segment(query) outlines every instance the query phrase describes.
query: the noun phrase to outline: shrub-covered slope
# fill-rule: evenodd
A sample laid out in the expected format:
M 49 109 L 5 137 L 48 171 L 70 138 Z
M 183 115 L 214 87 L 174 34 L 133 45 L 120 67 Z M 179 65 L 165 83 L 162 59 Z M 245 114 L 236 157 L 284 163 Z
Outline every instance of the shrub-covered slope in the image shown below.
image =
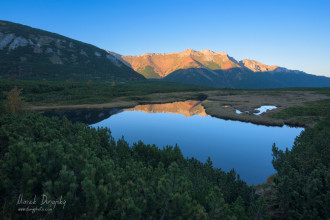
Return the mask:
M 36 79 L 80 81 L 110 81 L 133 80 L 143 80 L 144 77 L 122 63 L 122 62 L 106 51 L 89 44 L 75 40 L 53 33 L 6 21 L 0 21 L 0 77 L 12 79 Z

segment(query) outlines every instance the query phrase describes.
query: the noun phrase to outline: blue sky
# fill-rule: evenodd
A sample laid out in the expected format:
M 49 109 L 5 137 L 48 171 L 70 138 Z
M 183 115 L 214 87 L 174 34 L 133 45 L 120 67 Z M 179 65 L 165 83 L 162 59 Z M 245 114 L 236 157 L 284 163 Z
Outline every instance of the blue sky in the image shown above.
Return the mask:
M 293 0 L 267 0 L 260 1 L 234 0 L 230 1 L 214 0 L 155 0 L 151 1 L 137 0 L 103 0 L 97 1 L 77 0 L 0 0 L 0 20 L 6 20 L 23 24 L 57 33 L 107 49 L 125 55 L 136 55 L 149 52 L 161 53 L 178 52 L 190 48 L 195 50 L 208 49 L 219 52 L 224 51 L 236 59 L 253 59 L 271 65 L 278 65 L 293 69 L 301 70 L 313 74 L 330 76 L 330 1 L 326 0 L 297 1 Z

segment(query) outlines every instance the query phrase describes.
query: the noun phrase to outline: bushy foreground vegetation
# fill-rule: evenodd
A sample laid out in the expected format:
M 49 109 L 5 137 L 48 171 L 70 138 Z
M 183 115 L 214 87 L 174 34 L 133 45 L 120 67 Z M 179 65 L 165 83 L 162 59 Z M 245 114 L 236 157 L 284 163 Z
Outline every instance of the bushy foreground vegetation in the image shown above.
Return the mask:
M 329 166 L 330 162 L 330 119 L 329 115 L 326 119 L 318 123 L 315 127 L 306 129 L 300 136 L 296 138 L 293 148 L 284 152 L 280 150 L 274 145 L 273 148 L 273 166 L 278 172 L 274 179 L 275 183 L 275 191 L 276 199 L 272 202 L 278 205 L 278 217 L 286 219 L 330 219 L 330 170 Z
M 205 219 L 243 219 L 260 217 L 265 214 L 266 208 L 262 202 L 262 198 L 257 199 L 252 188 L 242 181 L 234 171 L 227 173 L 213 167 L 209 159 L 205 164 L 193 159 L 184 159 L 178 147 L 167 147 L 161 150 L 154 146 L 146 145 L 140 142 L 131 147 L 122 139 L 116 143 L 107 129 L 95 129 L 82 124 L 73 124 L 64 119 L 47 118 L 34 114 L 15 116 L 1 115 L 0 122 L 1 151 L 0 172 L 1 216 L 9 219 L 26 218 L 48 218 L 71 219 L 79 218 L 86 219 Z M 61 199 L 66 201 L 65 207 L 59 204 L 51 211 L 46 212 L 38 211 L 34 213 L 30 212 L 18 211 L 18 208 L 29 206 L 17 204 L 20 194 L 26 199 L 33 200 L 36 195 L 37 205 L 29 205 L 31 208 L 40 205 L 43 193 L 49 199 Z

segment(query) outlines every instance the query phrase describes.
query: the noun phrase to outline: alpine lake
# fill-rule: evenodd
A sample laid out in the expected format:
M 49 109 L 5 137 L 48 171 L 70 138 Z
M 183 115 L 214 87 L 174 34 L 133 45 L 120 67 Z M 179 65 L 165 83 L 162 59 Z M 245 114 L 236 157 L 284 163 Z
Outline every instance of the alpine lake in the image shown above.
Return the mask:
M 139 105 L 133 108 L 121 109 L 77 110 L 60 110 L 43 112 L 47 116 L 65 116 L 73 122 L 81 122 L 86 123 L 95 128 L 100 127 L 106 127 L 110 129 L 113 137 L 117 140 L 123 137 L 131 146 L 135 143 L 139 141 L 162 148 L 168 145 L 174 146 L 177 144 L 184 156 L 189 158 L 193 157 L 204 162 L 210 157 L 214 167 L 219 168 L 227 172 L 233 169 L 241 176 L 239 177 L 249 184 L 257 185 L 265 182 L 269 176 L 275 173 L 272 163 L 272 145 L 275 143 L 278 148 L 284 150 L 288 147 L 289 151 L 293 145 L 296 136 L 298 136 L 304 128 L 299 128 L 286 126 L 280 127 L 258 125 L 250 123 L 230 120 L 225 120 L 208 115 L 199 101 L 186 101 L 161 104 Z M 257 115 L 261 115 L 265 111 L 274 109 L 276 106 L 261 106 Z

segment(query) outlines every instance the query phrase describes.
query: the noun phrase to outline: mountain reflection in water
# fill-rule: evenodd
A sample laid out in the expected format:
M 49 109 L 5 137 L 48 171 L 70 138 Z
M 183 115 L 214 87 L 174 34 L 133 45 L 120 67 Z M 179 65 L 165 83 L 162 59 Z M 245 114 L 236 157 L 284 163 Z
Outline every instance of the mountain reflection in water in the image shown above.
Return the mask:
M 172 113 L 179 114 L 183 115 L 187 117 L 190 117 L 194 115 L 204 116 L 208 116 L 208 115 L 205 111 L 204 107 L 202 106 L 200 101 L 196 101 L 192 100 L 190 101 L 186 101 L 169 103 L 161 104 L 156 104 L 138 105 L 133 108 L 124 109 L 124 111 L 139 111 L 147 113 Z

